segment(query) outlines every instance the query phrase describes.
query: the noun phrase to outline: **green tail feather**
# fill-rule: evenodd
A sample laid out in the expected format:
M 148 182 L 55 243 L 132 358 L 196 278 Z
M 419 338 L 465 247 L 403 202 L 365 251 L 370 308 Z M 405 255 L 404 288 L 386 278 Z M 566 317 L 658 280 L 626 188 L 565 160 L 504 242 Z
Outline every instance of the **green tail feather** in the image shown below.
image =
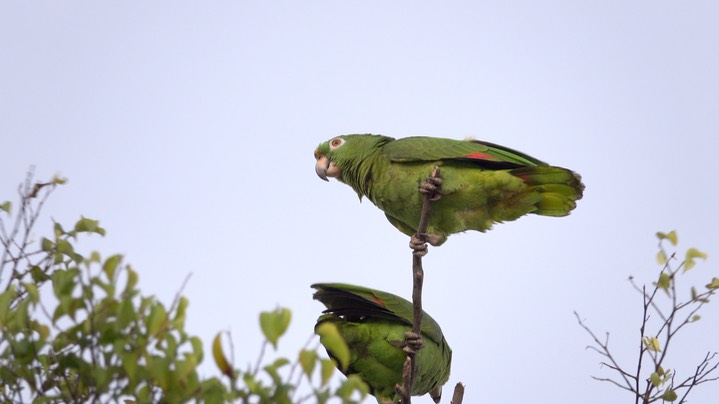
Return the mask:
M 582 198 L 583 194 L 584 186 L 579 175 L 570 170 L 559 167 L 547 166 L 537 166 L 535 167 L 527 167 L 511 170 L 511 174 L 521 179 L 528 185 L 530 190 L 538 193 L 542 197 L 533 204 L 537 208 L 533 213 L 548 216 L 565 216 L 576 207 L 576 201 Z

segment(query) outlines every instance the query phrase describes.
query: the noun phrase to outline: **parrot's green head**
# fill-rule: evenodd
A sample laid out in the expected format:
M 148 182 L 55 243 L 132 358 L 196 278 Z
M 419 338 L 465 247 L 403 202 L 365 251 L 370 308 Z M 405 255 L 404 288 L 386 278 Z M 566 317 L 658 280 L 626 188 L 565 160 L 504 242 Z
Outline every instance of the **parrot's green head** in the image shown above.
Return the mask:
M 336 178 L 341 181 L 351 185 L 355 181 L 350 177 L 358 178 L 361 171 L 361 167 L 367 158 L 380 151 L 381 146 L 394 139 L 385 136 L 366 134 L 359 135 L 343 135 L 335 137 L 319 145 L 314 154 L 316 161 L 316 173 L 323 180 L 328 181 L 328 177 Z

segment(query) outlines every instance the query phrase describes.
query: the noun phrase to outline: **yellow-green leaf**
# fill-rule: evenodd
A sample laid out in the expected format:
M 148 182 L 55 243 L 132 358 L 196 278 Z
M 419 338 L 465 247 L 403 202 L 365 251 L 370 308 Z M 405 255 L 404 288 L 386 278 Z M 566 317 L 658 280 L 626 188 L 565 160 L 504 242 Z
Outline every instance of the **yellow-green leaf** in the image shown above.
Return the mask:
M 302 368 L 303 372 L 307 375 L 308 379 L 311 378 L 318 356 L 317 352 L 313 350 L 302 349 L 299 354 L 299 362 Z
M 10 201 L 6 201 L 1 204 L 0 205 L 0 210 L 7 212 L 5 213 L 10 213 L 11 209 L 11 203 Z
M 23 286 L 27 292 L 30 300 L 33 304 L 36 304 L 39 300 L 39 293 L 38 289 L 36 285 L 32 283 L 23 283 Z
M 655 337 L 644 337 L 643 341 L 645 345 L 649 351 L 657 352 L 661 352 L 661 346 L 659 340 Z
M 676 246 L 678 242 L 678 237 L 677 232 L 673 230 L 668 233 L 658 232 L 657 231 L 656 235 L 660 240 L 664 240 L 665 239 L 669 240 L 672 245 Z
M 675 401 L 678 397 L 675 391 L 670 388 L 667 388 L 663 394 L 661 398 L 665 401 Z
M 322 359 L 321 362 L 321 386 L 326 385 L 335 370 L 336 364 L 333 359 Z
M 705 260 L 707 259 L 707 254 L 694 248 L 691 248 L 687 250 L 685 257 L 683 270 L 685 272 L 693 268 L 696 264 L 695 259 L 698 258 Z
M 665 265 L 667 262 L 667 258 L 663 250 L 661 250 L 657 252 L 656 258 L 657 262 L 661 265 Z
M 662 380 L 660 376 L 657 372 L 653 372 L 650 376 L 650 381 L 653 386 L 656 387 L 660 386 L 662 384 Z
M 41 240 L 41 249 L 46 252 L 51 251 L 55 246 L 55 244 L 50 240 L 44 237 Z
M 83 218 L 78 221 L 75 225 L 75 232 L 83 232 L 96 233 L 104 236 L 106 233 L 105 229 L 99 226 L 99 221 L 83 217 Z
M 336 358 L 339 363 L 340 368 L 344 371 L 346 371 L 349 365 L 350 357 L 350 351 L 346 342 L 339 332 L 335 324 L 328 322 L 324 322 L 315 328 L 315 332 L 320 336 L 320 342 L 334 358 Z
M 110 281 L 114 280 L 116 270 L 122 259 L 122 255 L 117 254 L 110 257 L 106 259 L 104 263 L 102 268 L 107 277 Z
M 203 351 L 202 346 L 202 342 L 200 338 L 196 336 L 192 336 L 191 338 L 190 336 L 190 341 L 194 355 L 197 357 L 198 363 L 202 362 L 204 354 Z
M 68 180 L 66 179 L 68 178 L 60 177 L 59 175 L 55 175 L 52 179 L 51 181 L 53 184 L 60 185 L 66 184 Z
M 222 333 L 218 333 L 215 337 L 213 341 L 212 350 L 214 359 L 216 364 L 221 372 L 232 379 L 234 379 L 234 372 L 228 361 L 225 356 L 222 348 L 221 337 Z
M 138 281 L 138 276 L 136 272 L 128 265 L 127 267 L 126 265 L 127 275 L 127 282 L 125 287 L 123 293 L 126 294 L 133 290 L 136 285 Z
M 344 400 L 342 401 L 349 401 L 350 398 L 355 391 L 359 392 L 363 399 L 369 392 L 369 386 L 364 382 L 360 376 L 356 374 L 353 374 L 348 376 L 344 383 L 336 390 L 336 394 Z
M 656 285 L 658 287 L 666 291 L 669 289 L 671 281 L 671 276 L 666 273 L 662 272 Z
M 277 343 L 279 339 L 286 331 L 291 319 L 291 313 L 289 309 L 285 308 L 278 308 L 270 312 L 262 312 L 259 319 L 262 332 L 267 340 L 272 344 L 275 349 L 277 349 Z
M 146 325 L 147 329 L 148 335 L 155 336 L 161 332 L 165 327 L 167 323 L 167 315 L 166 311 L 162 305 L 158 303 L 153 305 L 151 309 L 150 314 L 147 319 Z
M 710 283 L 705 286 L 709 289 L 719 289 L 719 278 L 715 277 L 714 277 Z

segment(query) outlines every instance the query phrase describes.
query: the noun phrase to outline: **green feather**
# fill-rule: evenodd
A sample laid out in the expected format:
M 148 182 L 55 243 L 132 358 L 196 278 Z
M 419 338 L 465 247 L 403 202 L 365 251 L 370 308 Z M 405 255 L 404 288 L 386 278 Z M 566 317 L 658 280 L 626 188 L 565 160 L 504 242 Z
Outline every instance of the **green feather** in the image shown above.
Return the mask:
M 312 284 L 316 291 L 313 297 L 323 303 L 327 308 L 317 322 L 316 327 L 325 322 L 333 322 L 350 348 L 351 358 L 346 374 L 358 374 L 370 387 L 372 393 L 380 403 L 398 400 L 395 390 L 395 385 L 401 382 L 403 365 L 406 355 L 402 349 L 404 334 L 412 329 L 412 303 L 396 295 L 364 287 L 338 283 Z M 423 317 L 422 330 L 425 346 L 417 354 L 417 370 L 411 395 L 423 395 L 429 392 L 437 403 L 441 392 L 441 388 L 449 378 L 451 362 L 451 350 L 447 343 L 437 322 L 425 312 Z M 328 347 L 328 355 L 333 356 L 331 351 Z
M 338 180 L 351 186 L 361 198 L 365 196 L 384 212 L 391 224 L 404 233 L 410 235 L 414 234 L 418 225 L 422 204 L 422 197 L 418 190 L 420 182 L 428 177 L 435 166 L 441 166 L 442 189 L 443 197 L 433 204 L 427 232 L 436 235 L 440 246 L 449 235 L 469 230 L 486 231 L 495 223 L 514 220 L 529 213 L 547 216 L 565 216 L 576 207 L 576 201 L 582 198 L 584 186 L 579 175 L 568 169 L 549 165 L 524 153 L 491 143 L 472 140 L 465 141 L 426 137 L 413 137 L 396 140 L 382 135 L 344 135 L 333 139 L 341 145 L 332 148 L 329 141 L 320 145 L 315 153 L 316 158 L 325 157 L 340 169 Z

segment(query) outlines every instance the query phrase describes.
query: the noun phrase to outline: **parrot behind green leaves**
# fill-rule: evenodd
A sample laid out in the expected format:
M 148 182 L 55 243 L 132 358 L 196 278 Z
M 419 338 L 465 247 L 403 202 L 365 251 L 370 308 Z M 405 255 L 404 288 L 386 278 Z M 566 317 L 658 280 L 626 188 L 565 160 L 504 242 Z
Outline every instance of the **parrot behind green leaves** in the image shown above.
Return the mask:
M 411 302 L 392 294 L 363 287 L 337 283 L 313 284 L 312 287 L 317 290 L 313 297 L 323 303 L 327 308 L 318 319 L 316 328 L 326 322 L 334 323 L 342 337 L 350 348 L 350 363 L 344 374 L 358 374 L 368 385 L 372 394 L 376 397 L 379 403 L 397 402 L 399 398 L 395 390 L 395 385 L 401 383 L 403 364 L 407 355 L 402 348 L 405 341 L 405 332 L 412 332 L 413 306 Z M 445 339 L 437 322 L 424 312 L 421 331 L 425 346 L 416 353 L 417 370 L 412 389 L 412 395 L 417 396 L 429 393 L 436 403 L 440 401 L 442 387 L 449 378 L 451 362 L 451 350 Z M 328 349 L 328 354 L 334 357 L 333 353 Z
M 581 199 L 584 188 L 579 175 L 568 169 L 552 166 L 525 154 L 496 144 L 475 140 L 457 140 L 428 137 L 411 137 L 399 139 L 378 135 L 340 135 L 319 145 L 315 152 L 317 175 L 324 180 L 331 176 L 351 186 L 360 198 L 366 197 L 384 212 L 391 224 L 407 235 L 415 235 L 419 222 L 423 200 L 419 190 L 420 182 L 429 178 L 435 166 L 440 167 L 441 187 L 441 198 L 433 203 L 426 235 L 427 241 L 436 246 L 443 244 L 449 235 L 468 230 L 486 231 L 496 222 L 511 221 L 529 213 L 547 216 L 566 216 L 576 205 L 576 201 Z

